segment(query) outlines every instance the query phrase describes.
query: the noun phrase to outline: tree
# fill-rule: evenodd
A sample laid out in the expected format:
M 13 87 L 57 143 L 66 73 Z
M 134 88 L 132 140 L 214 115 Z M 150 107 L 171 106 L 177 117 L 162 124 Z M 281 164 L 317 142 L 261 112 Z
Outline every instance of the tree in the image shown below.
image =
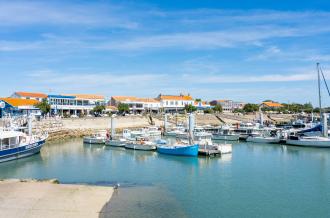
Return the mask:
M 129 105 L 128 104 L 120 103 L 119 102 L 118 109 L 118 110 L 120 113 L 129 112 Z
M 102 112 L 107 108 L 103 105 L 96 105 L 93 109 L 93 113 L 96 114 L 102 114 Z
M 43 99 L 43 100 L 35 105 L 36 108 L 40 109 L 40 111 L 41 111 L 43 115 L 49 113 L 51 109 L 51 107 L 47 100 L 45 99 Z
M 203 101 L 199 98 L 195 99 L 196 102 L 200 102 Z
M 197 110 L 198 109 L 194 106 L 190 104 L 186 105 L 185 106 L 185 111 L 189 113 L 191 113 Z
M 249 104 L 244 105 L 243 110 L 248 113 L 250 112 L 254 112 L 259 110 L 259 105 L 255 104 L 247 103 Z
M 221 105 L 218 104 L 213 107 L 213 111 L 220 113 L 224 110 L 223 109 Z

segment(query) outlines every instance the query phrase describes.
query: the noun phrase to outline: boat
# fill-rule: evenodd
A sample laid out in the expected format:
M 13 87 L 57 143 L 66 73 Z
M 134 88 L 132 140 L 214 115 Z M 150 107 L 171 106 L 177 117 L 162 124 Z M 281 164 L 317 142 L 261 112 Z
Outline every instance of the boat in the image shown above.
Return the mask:
M 322 133 L 322 136 L 306 136 L 305 134 L 309 132 L 310 131 L 301 131 L 297 133 L 295 134 L 297 135 L 290 135 L 286 141 L 286 144 L 291 145 L 310 147 L 330 148 L 330 139 L 328 136 L 328 128 L 327 124 L 328 116 L 327 114 L 322 112 L 321 90 L 321 85 L 320 76 L 322 75 L 323 80 L 326 86 L 327 90 L 330 96 L 330 91 L 326 82 L 325 77 L 320 66 L 319 67 L 319 63 L 317 63 L 318 88 L 319 106 L 320 114 L 322 118 L 321 121 L 322 124 L 320 129 Z M 314 127 L 318 129 L 319 126 Z
M 153 127 L 148 127 L 145 131 L 146 135 L 151 136 L 149 137 L 154 137 L 161 136 L 161 132 L 158 127 L 151 126 Z
M 212 134 L 207 132 L 202 128 L 200 127 L 196 127 L 195 129 L 194 127 L 193 134 L 193 140 L 199 141 L 203 139 L 210 139 L 212 138 Z M 176 135 L 176 138 L 183 139 L 188 139 L 189 137 L 189 133 L 187 132 L 183 132 L 181 133 Z
M 234 131 L 235 134 L 239 134 L 239 140 L 245 140 L 250 136 L 260 136 L 261 134 L 260 129 L 257 125 L 250 123 L 241 123 Z
M 317 136 L 301 137 L 297 137 L 291 136 L 286 140 L 286 144 L 291 145 L 309 147 L 328 148 L 330 148 L 330 139 L 327 137 Z
M 212 135 L 212 139 L 215 140 L 219 140 L 234 141 L 238 141 L 240 136 L 240 135 L 233 132 L 234 131 L 229 128 L 231 127 L 225 127 L 221 129 L 216 133 L 213 133 Z
M 162 154 L 172 155 L 185 156 L 197 156 L 198 154 L 198 144 L 190 145 L 178 144 L 174 144 L 176 145 L 158 145 L 157 148 L 157 152 L 158 152 Z
M 282 140 L 278 137 L 266 136 L 249 136 L 246 140 L 247 142 L 260 143 L 278 143 Z
M 176 137 L 181 135 L 185 136 L 183 135 L 186 135 L 185 128 L 182 126 L 177 126 L 175 127 L 169 131 L 166 131 L 164 134 L 164 136 L 172 137 Z
M 7 130 L 2 130 L 4 131 L 0 131 L 0 162 L 3 162 L 17 159 L 33 155 L 40 152 L 40 150 L 45 143 L 46 140 L 48 136 L 47 134 L 39 136 L 37 135 L 28 135 L 24 133 L 19 131 Z
M 128 141 L 128 140 L 124 138 L 119 138 L 121 139 L 109 139 L 105 141 L 105 145 L 107 145 L 117 147 L 124 147 Z
M 155 148 L 157 148 L 155 143 L 148 141 L 144 141 L 140 140 L 142 141 L 131 141 L 126 143 L 124 147 L 128 149 L 141 150 L 148 151 L 152 151 L 157 149 Z
M 90 136 L 86 136 L 83 138 L 83 142 L 89 144 L 105 144 L 107 137 L 107 136 L 105 131 L 101 131 L 99 132 L 98 132 Z

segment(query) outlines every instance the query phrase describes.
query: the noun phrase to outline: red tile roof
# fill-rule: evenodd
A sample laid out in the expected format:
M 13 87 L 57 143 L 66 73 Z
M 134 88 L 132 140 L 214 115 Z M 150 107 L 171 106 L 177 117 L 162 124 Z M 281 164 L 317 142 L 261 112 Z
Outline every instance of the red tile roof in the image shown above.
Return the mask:
M 21 96 L 21 97 L 25 97 L 40 98 L 47 98 L 47 95 L 43 93 L 39 93 L 27 92 L 15 92 L 15 94 Z
M 40 102 L 39 101 L 32 99 L 28 99 L 12 98 L 0 98 L 0 100 L 4 101 L 9 104 L 15 107 L 24 106 L 33 106 Z

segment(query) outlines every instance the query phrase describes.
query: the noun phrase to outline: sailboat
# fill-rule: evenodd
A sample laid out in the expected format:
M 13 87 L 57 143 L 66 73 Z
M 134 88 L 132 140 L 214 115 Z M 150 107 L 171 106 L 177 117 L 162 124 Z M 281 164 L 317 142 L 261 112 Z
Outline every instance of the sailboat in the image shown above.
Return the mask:
M 189 143 L 179 142 L 175 144 L 171 145 L 158 145 L 157 147 L 157 151 L 162 154 L 172 155 L 187 156 L 197 156 L 198 154 L 198 148 L 199 148 L 198 144 L 194 144 L 193 141 L 193 140 L 194 118 L 192 114 L 190 114 L 189 119 Z
M 322 70 L 318 62 L 317 65 L 318 85 L 319 105 L 320 111 L 320 115 L 323 115 L 322 120 L 322 135 L 324 136 L 312 136 L 306 137 L 298 135 L 299 136 L 291 136 L 286 140 L 286 144 L 299 146 L 314 147 L 329 147 L 330 149 L 330 140 L 328 136 L 327 119 L 328 117 L 326 113 L 322 113 L 321 91 L 321 86 L 320 75 L 322 75 L 324 83 L 325 83 L 329 96 L 330 96 L 330 92 L 327 84 Z

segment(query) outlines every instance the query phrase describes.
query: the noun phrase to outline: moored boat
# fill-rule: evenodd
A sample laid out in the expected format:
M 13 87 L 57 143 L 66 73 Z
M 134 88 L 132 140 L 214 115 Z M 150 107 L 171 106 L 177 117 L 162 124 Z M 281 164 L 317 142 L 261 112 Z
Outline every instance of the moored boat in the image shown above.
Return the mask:
M 162 154 L 174 155 L 183 156 L 197 156 L 198 154 L 198 144 L 192 145 L 186 145 L 178 144 L 176 145 L 167 146 L 165 145 L 157 146 L 157 151 Z
M 124 138 L 119 138 L 121 139 L 109 139 L 105 141 L 105 145 L 107 145 L 117 147 L 124 147 L 128 141 L 128 140 Z
M 0 162 L 3 162 L 21 158 L 33 155 L 40 152 L 40 150 L 45 143 L 46 140 L 48 136 L 46 135 L 41 136 L 33 135 L 28 135 L 22 132 L 18 131 L 0 131 Z
M 98 132 L 90 136 L 87 136 L 83 137 L 83 141 L 84 143 L 93 144 L 104 144 L 107 138 L 106 133 L 105 131 L 102 131 Z
M 330 148 L 330 139 L 327 137 L 316 136 L 304 137 L 294 137 L 290 136 L 286 141 L 286 144 L 291 145 L 309 147 L 328 148 Z
M 126 143 L 124 147 L 128 149 L 141 150 L 148 151 L 152 151 L 157 149 L 155 148 L 157 148 L 155 143 L 147 141 L 133 141 Z
M 269 136 L 270 137 L 262 136 L 249 136 L 246 140 L 247 142 L 260 143 L 278 143 L 282 140 L 281 139 L 277 137 L 273 137 Z

